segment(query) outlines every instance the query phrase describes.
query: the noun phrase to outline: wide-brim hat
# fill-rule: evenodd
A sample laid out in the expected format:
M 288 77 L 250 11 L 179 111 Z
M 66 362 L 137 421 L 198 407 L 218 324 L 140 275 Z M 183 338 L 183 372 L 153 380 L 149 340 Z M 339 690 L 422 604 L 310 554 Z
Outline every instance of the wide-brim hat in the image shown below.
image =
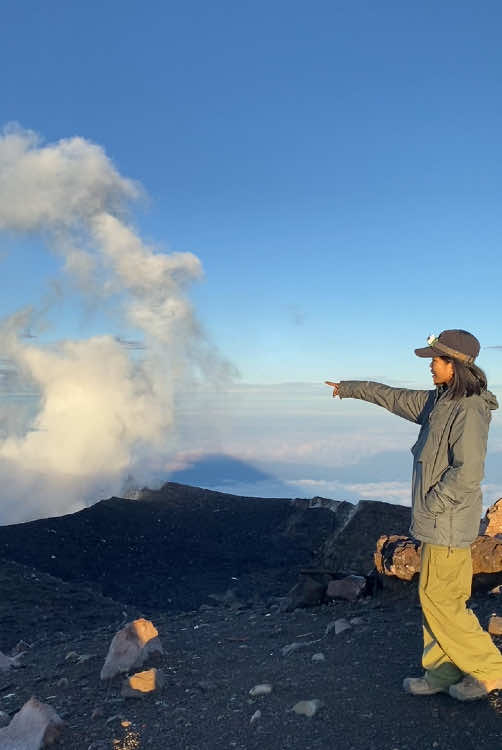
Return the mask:
M 415 349 L 415 354 L 420 357 L 429 358 L 440 356 L 453 358 L 468 364 L 473 364 L 480 351 L 480 343 L 477 338 L 467 331 L 456 329 L 442 331 L 438 337 L 431 335 L 427 340 L 428 346 L 423 348 Z

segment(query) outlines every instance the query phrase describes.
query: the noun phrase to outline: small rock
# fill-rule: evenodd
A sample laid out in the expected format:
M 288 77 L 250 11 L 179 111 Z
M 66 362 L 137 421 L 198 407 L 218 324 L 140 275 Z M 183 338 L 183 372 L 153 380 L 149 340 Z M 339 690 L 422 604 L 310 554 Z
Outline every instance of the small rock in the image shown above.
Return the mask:
M 66 677 L 62 677 L 58 680 L 57 685 L 57 687 L 64 688 L 68 688 L 69 686 L 69 679 Z
M 335 634 L 337 635 L 343 632 L 351 627 L 350 623 L 344 618 L 340 618 L 335 621 L 334 631 L 335 629 Z
M 326 588 L 324 584 L 309 575 L 302 574 L 296 585 L 290 590 L 286 599 L 280 606 L 280 611 L 292 611 L 297 608 L 306 608 L 315 606 L 321 603 L 324 597 Z
M 366 586 L 366 577 L 354 575 L 349 575 L 342 579 L 331 580 L 328 585 L 326 595 L 329 598 L 338 598 L 353 602 L 362 594 Z
M 313 655 L 311 659 L 313 662 L 321 662 L 325 661 L 325 657 L 324 653 L 320 652 Z
M 250 720 L 250 724 L 252 724 L 256 721 L 261 718 L 261 714 L 262 715 L 260 710 L 256 710 L 253 715 L 252 715 Z
M 120 721 L 122 720 L 122 716 L 118 714 L 114 714 L 116 715 L 113 715 L 106 720 L 106 724 L 109 725 L 116 721 Z
M 492 614 L 489 621 L 488 628 L 488 632 L 492 635 L 498 636 L 502 635 L 502 617 Z
M 23 640 L 20 640 L 16 645 L 13 650 L 12 653 L 13 655 L 17 655 L 25 652 L 31 650 L 32 646 L 33 645 Z
M 300 715 L 304 715 L 310 717 L 314 716 L 322 706 L 322 702 L 318 699 L 313 699 L 311 700 L 303 700 L 298 702 L 293 706 L 292 710 L 296 713 Z
M 326 626 L 325 632 L 325 636 L 329 635 L 334 629 L 335 634 L 337 635 L 350 628 L 351 626 L 347 619 L 343 618 L 339 618 L 333 621 Z
M 22 652 L 16 656 L 12 657 L 7 656 L 0 651 L 0 672 L 5 672 L 12 668 L 16 668 L 19 666 L 19 662 L 20 658 L 25 654 Z
M 163 671 L 152 668 L 152 669 L 137 673 L 128 678 L 124 683 L 121 690 L 122 697 L 141 697 L 145 695 L 153 693 L 162 688 L 164 681 Z
M 283 656 L 287 656 L 292 653 L 300 649 L 305 647 L 306 645 L 305 643 L 297 642 L 293 642 L 295 643 L 288 644 L 283 647 L 282 646 L 281 653 Z
M 222 594 L 209 594 L 208 597 L 221 604 L 226 607 L 229 607 L 233 609 L 237 609 L 245 606 L 237 597 L 233 589 L 229 588 Z
M 249 695 L 253 697 L 270 694 L 272 691 L 272 685 L 266 683 L 263 684 L 259 684 L 255 686 L 249 690 Z
M 209 680 L 202 680 L 197 683 L 197 687 L 203 692 L 208 692 L 216 689 L 217 685 Z

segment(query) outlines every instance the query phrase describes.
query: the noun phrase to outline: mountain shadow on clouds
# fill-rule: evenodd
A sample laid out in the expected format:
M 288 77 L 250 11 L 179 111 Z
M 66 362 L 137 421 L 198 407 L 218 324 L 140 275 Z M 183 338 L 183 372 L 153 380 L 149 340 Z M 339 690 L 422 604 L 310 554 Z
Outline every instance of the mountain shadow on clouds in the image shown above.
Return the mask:
M 285 497 L 289 497 L 291 493 L 291 487 L 283 483 L 273 475 L 237 458 L 224 454 L 207 454 L 200 457 L 187 467 L 173 472 L 169 477 L 170 481 L 183 484 L 201 487 L 222 487 L 230 485 L 258 485 L 262 483 L 273 484 L 275 491 L 281 491 L 281 486 Z

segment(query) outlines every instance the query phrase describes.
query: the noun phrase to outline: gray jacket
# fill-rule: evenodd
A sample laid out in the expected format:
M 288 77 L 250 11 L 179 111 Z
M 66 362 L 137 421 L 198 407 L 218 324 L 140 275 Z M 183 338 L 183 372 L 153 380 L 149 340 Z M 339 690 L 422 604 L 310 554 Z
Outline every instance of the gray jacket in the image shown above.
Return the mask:
M 413 456 L 412 503 L 412 522 L 410 533 L 419 540 L 439 545 L 455 547 L 468 547 L 478 534 L 482 508 L 482 496 L 480 485 L 483 478 L 489 424 L 491 419 L 490 410 L 498 408 L 497 398 L 489 391 L 456 400 L 447 399 L 442 388 L 429 391 L 395 388 L 369 381 L 341 381 L 339 388 L 340 398 L 352 397 L 375 403 L 397 415 L 421 425 L 417 441 L 411 449 Z

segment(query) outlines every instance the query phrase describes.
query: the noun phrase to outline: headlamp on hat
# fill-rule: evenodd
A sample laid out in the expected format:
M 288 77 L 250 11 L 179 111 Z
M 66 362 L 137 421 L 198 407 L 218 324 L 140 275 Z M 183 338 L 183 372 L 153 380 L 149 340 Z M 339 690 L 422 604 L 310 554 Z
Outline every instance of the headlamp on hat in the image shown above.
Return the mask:
M 415 350 L 415 354 L 420 357 L 429 357 L 446 356 L 463 362 L 467 364 L 473 364 L 480 351 L 480 344 L 477 338 L 470 333 L 460 329 L 453 329 L 441 332 L 437 338 L 435 335 L 430 335 L 427 340 L 428 347 Z

